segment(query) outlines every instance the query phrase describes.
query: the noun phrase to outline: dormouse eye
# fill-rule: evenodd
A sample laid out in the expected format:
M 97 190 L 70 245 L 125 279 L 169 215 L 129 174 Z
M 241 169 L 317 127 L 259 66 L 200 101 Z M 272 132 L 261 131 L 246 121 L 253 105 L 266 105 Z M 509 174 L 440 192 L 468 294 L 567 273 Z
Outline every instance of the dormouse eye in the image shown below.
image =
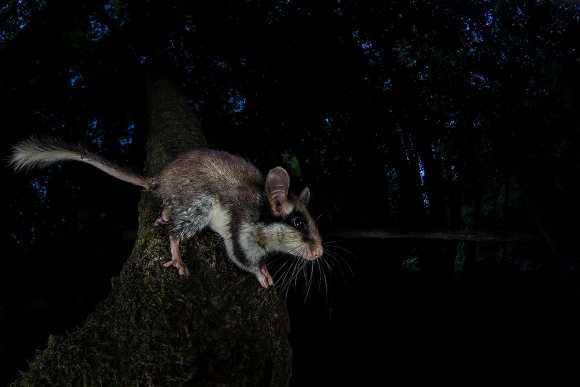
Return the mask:
M 303 218 L 299 216 L 297 216 L 292 219 L 292 223 L 294 227 L 300 230 L 304 230 L 305 226 L 305 223 Z

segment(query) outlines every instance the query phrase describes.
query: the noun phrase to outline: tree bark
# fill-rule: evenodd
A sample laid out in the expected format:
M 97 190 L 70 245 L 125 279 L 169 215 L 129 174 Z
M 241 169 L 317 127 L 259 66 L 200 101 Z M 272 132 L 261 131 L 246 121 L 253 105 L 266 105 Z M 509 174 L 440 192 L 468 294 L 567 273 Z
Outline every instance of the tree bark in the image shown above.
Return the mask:
M 162 267 L 170 258 L 167 229 L 152 227 L 161 210 L 159 201 L 146 191 L 139 204 L 139 229 L 135 247 L 118 277 L 113 279 L 111 293 L 86 320 L 84 326 L 64 337 L 49 337 L 47 348 L 39 352 L 28 369 L 13 385 L 41 386 L 53 385 L 64 386 L 93 385 L 126 386 L 132 385 L 161 386 L 195 385 L 200 386 L 288 386 L 291 374 L 291 349 L 288 341 L 289 319 L 283 302 L 273 290 L 263 290 L 253 276 L 239 271 L 227 260 L 220 238 L 209 230 L 182 244 L 182 255 L 191 272 L 189 279 L 179 277 L 175 269 Z M 150 125 L 146 165 L 147 174 L 154 174 L 179 153 L 206 144 L 199 122 L 174 84 L 160 73 L 153 70 L 147 78 Z

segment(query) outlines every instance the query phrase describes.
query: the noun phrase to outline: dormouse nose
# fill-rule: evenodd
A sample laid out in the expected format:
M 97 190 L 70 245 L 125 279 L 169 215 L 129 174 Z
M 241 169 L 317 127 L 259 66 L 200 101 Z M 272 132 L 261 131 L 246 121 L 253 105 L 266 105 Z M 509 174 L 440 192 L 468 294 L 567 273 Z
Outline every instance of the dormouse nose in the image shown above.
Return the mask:
M 322 245 L 317 245 L 319 246 L 314 246 L 311 250 L 311 251 L 313 258 L 320 258 L 323 254 L 323 249 Z

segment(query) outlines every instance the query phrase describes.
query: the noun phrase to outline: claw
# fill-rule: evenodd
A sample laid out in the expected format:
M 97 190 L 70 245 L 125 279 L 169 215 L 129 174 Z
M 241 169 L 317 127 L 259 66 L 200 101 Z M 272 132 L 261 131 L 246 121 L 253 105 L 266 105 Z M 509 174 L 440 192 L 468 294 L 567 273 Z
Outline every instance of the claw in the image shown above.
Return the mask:
M 180 259 L 176 260 L 172 260 L 165 263 L 164 262 L 164 267 L 168 268 L 168 267 L 172 266 L 178 269 L 178 272 L 180 276 L 190 277 L 189 276 L 190 274 L 186 264 Z
M 182 276 L 189 277 L 190 274 L 186 264 L 182 261 L 179 251 L 179 238 L 171 236 L 170 239 L 170 249 L 172 257 L 171 261 L 165 262 L 164 267 L 168 267 L 173 266 L 178 269 L 179 275 Z

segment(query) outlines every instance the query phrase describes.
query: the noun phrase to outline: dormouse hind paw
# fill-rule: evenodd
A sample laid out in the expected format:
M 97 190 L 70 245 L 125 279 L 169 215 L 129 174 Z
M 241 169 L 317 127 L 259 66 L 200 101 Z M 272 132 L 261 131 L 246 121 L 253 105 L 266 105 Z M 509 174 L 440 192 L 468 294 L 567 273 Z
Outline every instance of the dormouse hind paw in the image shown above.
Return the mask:
M 169 261 L 164 264 L 164 267 L 168 267 L 173 266 L 178 269 L 178 272 L 180 276 L 190 277 L 190 274 L 186 264 L 180 259 L 178 260 L 173 260 Z
M 165 225 L 165 224 L 169 223 L 171 215 L 172 210 L 169 207 L 164 209 L 163 210 L 160 216 L 155 220 L 154 225 L 155 226 Z
M 162 217 L 160 217 L 155 220 L 154 225 L 156 227 L 167 224 L 169 222 L 166 220 L 162 219 Z

